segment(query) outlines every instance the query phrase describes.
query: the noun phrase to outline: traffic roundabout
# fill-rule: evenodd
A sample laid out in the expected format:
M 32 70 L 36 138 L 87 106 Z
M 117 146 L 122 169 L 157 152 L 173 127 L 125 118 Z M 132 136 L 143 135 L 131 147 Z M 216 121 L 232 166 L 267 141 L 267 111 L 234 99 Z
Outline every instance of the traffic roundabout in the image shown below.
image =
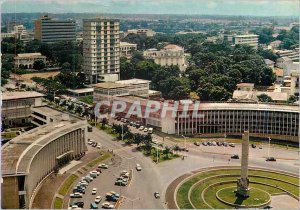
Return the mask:
M 237 180 L 240 176 L 240 167 L 215 167 L 203 169 L 186 174 L 173 181 L 169 186 L 166 192 L 166 200 L 169 204 L 169 208 L 174 207 L 181 209 L 210 209 L 247 208 L 261 208 L 270 205 L 272 196 L 281 195 L 288 195 L 299 201 L 299 177 L 295 175 L 280 171 L 275 171 L 262 168 L 248 168 L 250 193 L 249 197 L 241 197 L 236 194 L 237 184 Z

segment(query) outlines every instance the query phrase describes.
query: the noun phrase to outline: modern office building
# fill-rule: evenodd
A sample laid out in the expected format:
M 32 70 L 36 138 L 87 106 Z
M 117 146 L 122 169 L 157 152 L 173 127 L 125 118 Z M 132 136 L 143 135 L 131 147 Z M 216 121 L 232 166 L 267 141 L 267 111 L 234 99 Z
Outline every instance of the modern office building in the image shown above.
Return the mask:
M 126 42 L 120 42 L 120 44 L 121 56 L 125 57 L 130 58 L 133 52 L 137 50 L 137 44 L 134 44 Z
M 25 124 L 29 122 L 30 122 L 31 110 L 32 107 L 41 106 L 42 104 L 42 98 L 44 95 L 40 93 L 32 91 L 24 91 L 22 92 L 3 92 L 2 95 L 2 111 L 1 116 L 3 125 L 8 126 L 12 126 L 16 127 L 19 125 Z
M 188 66 L 187 58 L 188 54 L 184 53 L 184 49 L 181 47 L 176 45 L 170 44 L 166 46 L 161 50 L 154 49 L 150 49 L 143 52 L 144 57 L 150 59 L 154 59 L 154 63 L 164 66 L 168 66 L 175 65 L 179 67 L 180 71 L 185 71 L 185 70 Z
M 118 19 L 94 18 L 96 19 L 83 19 L 83 28 L 84 32 L 83 37 L 83 69 L 86 75 L 88 81 L 92 84 L 105 81 L 106 82 L 113 82 L 119 80 L 120 66 L 120 40 L 119 36 L 120 24 Z
M 44 43 L 52 43 L 62 41 L 75 41 L 76 39 L 76 23 L 75 21 L 70 19 L 64 20 L 59 20 L 53 19 L 49 17 L 46 15 L 35 21 L 35 31 L 34 38 Z
M 15 67 L 20 68 L 21 66 L 26 69 L 32 69 L 33 67 L 34 62 L 38 60 L 42 60 L 45 64 L 46 62 L 46 56 L 41 55 L 41 53 L 23 53 L 21 54 L 16 54 L 18 55 L 14 57 L 14 63 Z
M 249 45 L 256 49 L 257 49 L 258 45 L 258 37 L 260 36 L 253 34 L 247 34 L 245 35 L 237 35 L 233 36 L 233 43 L 234 45 L 241 44 L 239 45 L 244 44 Z
M 141 106 L 142 117 L 137 115 L 130 115 L 130 119 L 134 121 L 140 121 L 148 126 L 153 127 L 164 133 L 182 135 L 216 136 L 233 135 L 240 136 L 246 130 L 250 131 L 250 136 L 266 138 L 270 137 L 274 139 L 299 142 L 299 107 L 290 105 L 253 103 L 238 103 L 234 102 L 222 103 L 199 102 L 198 104 L 190 100 L 174 101 L 158 101 L 160 105 L 159 109 L 147 116 L 144 111 L 151 106 L 149 100 L 131 96 L 124 97 L 115 97 L 114 100 L 121 101 L 126 103 L 126 108 L 123 112 L 116 114 L 125 118 L 132 104 L 138 102 Z M 164 117 L 161 113 L 165 113 Z
M 86 120 L 75 118 L 67 118 L 63 112 L 60 119 L 56 111 L 51 111 L 51 113 L 55 112 L 55 116 L 51 116 L 56 120 L 26 132 L 3 145 L 1 149 L 2 156 L 1 169 L 3 181 L 1 185 L 1 205 L 2 209 L 16 209 L 31 208 L 32 202 L 41 183 L 47 176 L 53 172 L 57 172 L 59 169 L 72 160 L 82 157 L 85 153 L 87 149 L 85 141 L 87 124 Z M 46 111 L 50 111 L 48 107 Z

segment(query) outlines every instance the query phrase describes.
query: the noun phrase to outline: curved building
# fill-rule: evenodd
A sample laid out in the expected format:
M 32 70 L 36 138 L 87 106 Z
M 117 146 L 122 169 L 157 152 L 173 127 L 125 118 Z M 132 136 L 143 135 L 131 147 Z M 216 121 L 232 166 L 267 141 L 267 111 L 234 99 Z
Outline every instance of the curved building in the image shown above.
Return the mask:
M 85 142 L 86 136 L 86 129 L 87 125 L 86 120 L 75 118 L 66 119 L 66 117 L 62 117 L 61 120 L 52 123 L 46 124 L 31 130 L 13 139 L 2 147 L 2 163 L 1 161 L 3 182 L 2 185 L 2 208 L 9 209 L 29 208 L 36 188 L 44 178 L 52 172 L 57 170 L 71 160 L 83 156 L 87 150 Z

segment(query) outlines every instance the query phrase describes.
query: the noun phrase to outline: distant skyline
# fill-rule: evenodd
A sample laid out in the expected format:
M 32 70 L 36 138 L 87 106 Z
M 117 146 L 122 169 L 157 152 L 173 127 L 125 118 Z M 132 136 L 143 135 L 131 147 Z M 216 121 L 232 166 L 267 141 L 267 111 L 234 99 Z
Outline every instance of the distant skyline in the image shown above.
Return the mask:
M 29 13 L 38 12 L 61 13 L 109 13 L 132 14 L 176 14 L 199 15 L 235 15 L 268 16 L 299 16 L 299 0 L 4 0 L 1 7 L 3 13 L 18 13 L 25 12 Z

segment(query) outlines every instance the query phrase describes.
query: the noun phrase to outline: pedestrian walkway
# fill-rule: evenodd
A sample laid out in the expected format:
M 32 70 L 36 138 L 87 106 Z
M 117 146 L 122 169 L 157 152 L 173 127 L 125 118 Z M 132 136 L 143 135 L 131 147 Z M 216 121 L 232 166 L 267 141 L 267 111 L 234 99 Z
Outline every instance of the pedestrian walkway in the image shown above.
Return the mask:
M 81 161 L 74 161 L 76 160 L 72 161 L 67 165 L 59 170 L 58 174 L 60 175 L 63 174 L 71 169 L 77 165 L 81 163 Z

